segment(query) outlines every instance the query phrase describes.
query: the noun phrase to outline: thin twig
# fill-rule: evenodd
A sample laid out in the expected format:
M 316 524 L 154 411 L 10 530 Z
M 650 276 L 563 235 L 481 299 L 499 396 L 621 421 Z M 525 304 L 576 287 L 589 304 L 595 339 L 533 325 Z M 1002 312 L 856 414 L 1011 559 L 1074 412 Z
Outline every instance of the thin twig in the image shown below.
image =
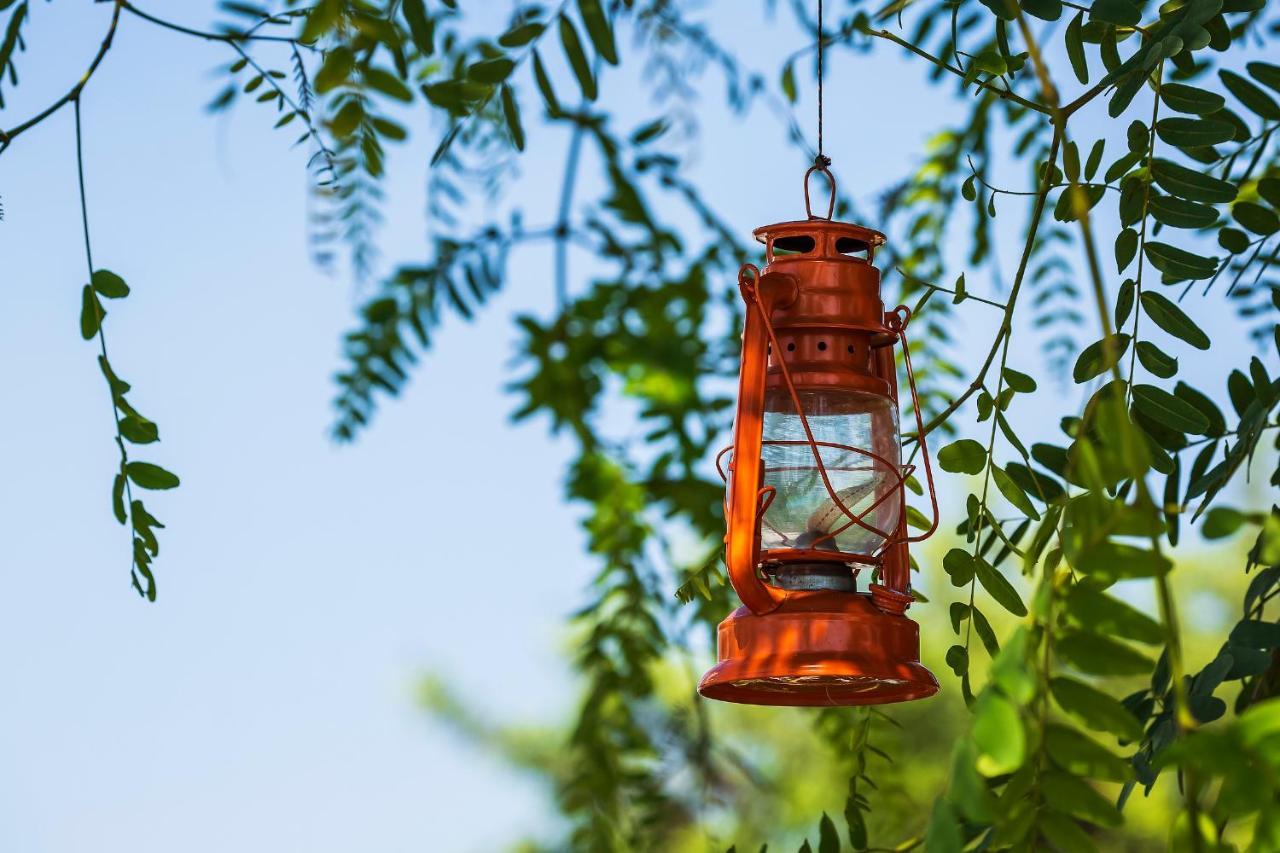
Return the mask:
M 261 41 L 285 43 L 315 51 L 315 45 L 303 42 L 294 37 L 286 36 L 260 35 L 253 32 L 238 32 L 218 33 L 194 29 L 157 17 L 138 8 L 127 0 L 118 0 L 118 5 L 141 19 L 170 30 L 206 40 L 235 44 L 248 41 Z
M 37 115 L 7 131 L 0 130 L 0 153 L 4 152 L 9 146 L 14 138 L 45 120 L 63 107 L 77 99 L 111 47 L 119 21 L 123 0 L 117 0 L 114 6 L 110 23 L 106 34 L 96 54 L 85 72 L 77 83 L 64 95 Z
M 889 31 L 865 29 L 864 33 L 870 36 L 890 41 L 937 66 L 962 78 L 967 78 L 965 72 L 934 56 Z M 1042 104 L 1030 100 L 1008 90 L 975 78 L 972 82 L 979 87 L 990 91 L 1003 99 L 1012 101 L 1024 107 L 1046 115 L 1050 114 L 1049 108 Z

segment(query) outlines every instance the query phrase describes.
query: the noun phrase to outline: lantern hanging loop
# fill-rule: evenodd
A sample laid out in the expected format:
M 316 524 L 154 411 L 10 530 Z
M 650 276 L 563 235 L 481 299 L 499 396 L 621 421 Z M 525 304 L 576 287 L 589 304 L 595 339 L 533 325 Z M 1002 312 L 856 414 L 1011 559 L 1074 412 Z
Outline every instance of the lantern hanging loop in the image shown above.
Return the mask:
M 837 185 L 833 174 L 829 168 L 830 160 L 820 155 L 806 172 L 804 178 L 804 189 L 806 214 L 809 220 L 822 219 L 829 221 L 833 219 L 837 190 Z M 826 216 L 818 216 L 813 213 L 810 195 L 810 178 L 815 172 L 825 176 L 829 189 L 829 198 Z

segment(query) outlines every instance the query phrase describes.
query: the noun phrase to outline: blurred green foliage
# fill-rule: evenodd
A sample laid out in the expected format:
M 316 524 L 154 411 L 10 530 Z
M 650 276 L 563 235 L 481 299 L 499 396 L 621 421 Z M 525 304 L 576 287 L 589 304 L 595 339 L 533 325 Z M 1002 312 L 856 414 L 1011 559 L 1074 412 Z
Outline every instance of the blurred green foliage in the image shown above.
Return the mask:
M 122 19 L 226 44 L 229 62 L 211 110 L 252 101 L 309 152 L 316 207 L 312 235 L 316 262 L 333 266 L 341 249 L 355 279 L 374 276 L 386 146 L 402 143 L 419 111 L 439 129 L 427 177 L 430 242 L 423 259 L 398 265 L 368 288 L 337 376 L 335 437 L 352 441 L 404 385 L 441 324 L 472 318 L 511 277 L 510 254 L 535 240 L 554 244 L 555 317 L 518 317 L 517 419 L 539 418 L 575 442 L 564 494 L 582 508 L 587 547 L 600 568 L 570 626 L 582 695 L 568 724 L 542 732 L 486 722 L 436 682 L 425 693 L 435 713 L 549 783 L 565 830 L 546 847 L 591 850 L 752 849 L 762 841 L 807 850 L 1280 849 L 1280 631 L 1272 601 L 1280 592 L 1280 512 L 1263 489 L 1223 506 L 1247 472 L 1280 486 L 1280 472 L 1264 472 L 1277 434 L 1280 284 L 1272 271 L 1280 228 L 1280 67 L 1257 57 L 1276 42 L 1277 18 L 1261 0 L 1092 0 L 896 0 L 882 7 L 836 2 L 820 35 L 810 3 L 763 1 L 763 15 L 793 15 L 814 37 L 767 74 L 751 68 L 698 21 L 696 4 L 663 0 L 571 0 L 553 5 L 517 2 L 502 20 L 478 2 L 330 0 L 272 8 L 227 1 L 225 24 L 199 31 L 114 0 L 109 32 L 84 76 L 61 100 L 0 134 L 0 151 L 63 106 L 77 105 Z M 965 434 L 938 451 L 939 465 L 969 491 L 948 524 L 948 543 L 914 555 L 931 594 L 928 645 L 947 688 L 938 700 L 890 710 L 783 711 L 711 706 L 693 697 L 700 649 L 732 602 L 719 565 L 722 490 L 710 470 L 731 421 L 740 311 L 732 286 L 737 265 L 755 257 L 683 168 L 699 129 L 691 81 L 716 68 L 731 111 L 766 107 L 811 158 L 792 111 L 819 40 L 831 50 L 903 51 L 966 105 L 963 119 L 930 139 L 915 171 L 891 183 L 875 221 L 891 235 L 886 290 L 913 308 L 913 349 L 927 422 L 907 447 Z M 569 129 L 562 189 L 552 219 L 530 226 L 525 210 L 466 229 L 461 224 L 509 185 L 522 152 L 541 145 L 548 125 Z M 100 300 L 128 292 L 91 261 L 81 332 L 99 340 L 115 411 L 124 487 L 163 488 L 178 484 L 165 469 L 128 461 L 124 446 L 159 437 L 107 369 Z M 600 83 L 620 63 L 643 63 L 653 117 L 621 128 Z M 1 0 L 0 75 L 16 86 L 29 0 Z M 1031 365 L 1010 362 L 1010 341 L 1032 328 L 1050 372 L 1076 384 L 1078 395 L 1038 388 Z M 1233 615 L 1223 625 L 1187 625 L 1186 598 L 1213 592 Z M 154 519 L 134 507 L 135 573 L 155 554 Z M 968 311 L 997 312 L 992 341 L 951 338 Z M 1009 278 L 992 251 L 997 217 L 1021 247 Z M 1214 341 L 1196 317 L 1232 305 L 1237 333 Z M 1215 375 L 1201 388 L 1179 375 L 1180 363 L 1208 350 Z M 588 252 L 604 271 L 581 283 L 569 274 L 569 251 Z M 605 176 L 599 192 L 583 193 L 579 176 L 587 159 Z M 949 244 L 964 248 L 961 271 L 942 254 Z M 996 174 L 1022 176 L 1014 188 L 993 184 Z M 1001 286 L 980 294 L 971 282 L 990 279 Z M 837 217 L 859 216 L 841 197 Z

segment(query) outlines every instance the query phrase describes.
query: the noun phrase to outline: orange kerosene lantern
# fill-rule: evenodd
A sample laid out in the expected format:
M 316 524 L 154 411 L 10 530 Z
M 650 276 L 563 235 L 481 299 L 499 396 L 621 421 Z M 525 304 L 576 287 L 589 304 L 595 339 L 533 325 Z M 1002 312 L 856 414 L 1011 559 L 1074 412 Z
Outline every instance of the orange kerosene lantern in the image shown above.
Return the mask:
M 738 278 L 746 309 L 737 411 L 728 469 L 726 559 L 730 580 L 743 604 L 718 626 L 718 662 L 700 681 L 699 692 L 709 698 L 751 704 L 817 706 L 891 703 L 928 697 L 938 691 L 938 680 L 919 661 L 919 628 L 905 613 L 910 604 L 908 543 L 925 538 L 937 528 L 937 504 L 905 334 L 910 312 L 904 305 L 885 313 L 874 255 L 885 235 L 861 226 L 833 221 L 835 181 L 821 162 L 805 174 L 807 219 L 760 227 L 753 234 L 766 247 L 764 272 L 747 263 Z M 902 467 L 894 345 L 901 343 L 933 515 L 932 527 L 921 536 L 907 536 L 905 481 L 915 467 Z M 812 215 L 807 183 L 815 170 L 829 179 L 832 199 L 825 218 Z M 872 570 L 866 593 L 857 590 L 857 579 L 863 568 Z

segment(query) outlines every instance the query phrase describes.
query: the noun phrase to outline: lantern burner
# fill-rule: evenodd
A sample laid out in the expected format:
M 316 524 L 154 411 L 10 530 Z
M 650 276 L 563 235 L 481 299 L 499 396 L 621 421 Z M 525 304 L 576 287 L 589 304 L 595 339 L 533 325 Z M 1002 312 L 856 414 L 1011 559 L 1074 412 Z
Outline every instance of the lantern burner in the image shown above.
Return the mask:
M 763 569 L 772 584 L 784 590 L 835 590 L 855 593 L 858 568 L 845 563 L 829 562 L 794 562 L 786 563 L 766 564 Z

